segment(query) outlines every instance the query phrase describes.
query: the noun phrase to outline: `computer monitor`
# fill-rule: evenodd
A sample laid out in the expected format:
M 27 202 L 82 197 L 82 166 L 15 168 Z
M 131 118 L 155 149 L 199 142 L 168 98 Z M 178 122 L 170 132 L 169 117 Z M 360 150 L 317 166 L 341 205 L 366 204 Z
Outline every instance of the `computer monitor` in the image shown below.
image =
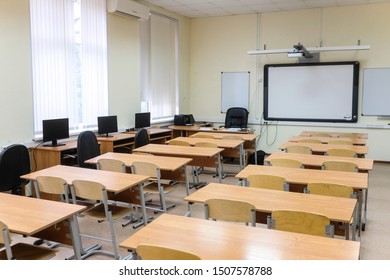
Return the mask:
M 108 137 L 112 137 L 108 134 L 111 133 L 118 132 L 117 117 L 118 116 L 100 116 L 97 118 L 98 124 L 98 134 L 101 136 Z
M 145 112 L 143 113 L 136 113 L 135 116 L 135 129 L 137 129 L 146 128 L 151 126 L 151 116 L 150 112 Z
M 51 143 L 45 144 L 43 145 L 45 146 L 49 146 L 53 147 L 65 145 L 64 143 L 58 143 L 57 140 L 69 138 L 69 119 L 67 118 L 61 118 L 59 119 L 52 119 L 42 120 L 42 121 L 43 143 L 51 141 Z

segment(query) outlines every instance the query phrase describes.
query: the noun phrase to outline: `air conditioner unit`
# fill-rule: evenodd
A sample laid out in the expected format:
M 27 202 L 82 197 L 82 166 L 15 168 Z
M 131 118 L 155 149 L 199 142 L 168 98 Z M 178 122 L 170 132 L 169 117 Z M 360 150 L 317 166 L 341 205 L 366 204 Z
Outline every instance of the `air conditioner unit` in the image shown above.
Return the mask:
M 108 0 L 107 3 L 107 11 L 114 14 L 122 16 L 129 17 L 139 20 L 146 20 L 149 18 L 150 10 L 148 7 L 134 1 L 130 0 Z

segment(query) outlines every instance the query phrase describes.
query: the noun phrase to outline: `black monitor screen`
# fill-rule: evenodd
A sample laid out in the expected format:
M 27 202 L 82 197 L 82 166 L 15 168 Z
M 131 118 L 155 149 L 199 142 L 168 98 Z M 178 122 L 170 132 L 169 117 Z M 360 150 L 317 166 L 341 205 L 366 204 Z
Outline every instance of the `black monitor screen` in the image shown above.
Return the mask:
M 151 123 L 150 118 L 151 120 L 151 116 L 150 112 L 146 112 L 142 113 L 136 113 L 135 116 L 135 128 L 138 129 L 143 128 L 150 127 Z
M 50 144 L 46 144 L 43 146 L 57 146 L 66 145 L 64 144 L 58 144 L 56 140 L 69 138 L 69 119 L 67 118 L 62 118 L 60 119 L 53 119 L 43 120 L 42 122 L 43 142 L 46 142 L 51 141 L 51 143 Z
M 117 120 L 117 116 L 101 116 L 97 118 L 98 122 L 98 134 L 101 135 L 108 137 L 110 132 L 111 133 L 118 132 Z

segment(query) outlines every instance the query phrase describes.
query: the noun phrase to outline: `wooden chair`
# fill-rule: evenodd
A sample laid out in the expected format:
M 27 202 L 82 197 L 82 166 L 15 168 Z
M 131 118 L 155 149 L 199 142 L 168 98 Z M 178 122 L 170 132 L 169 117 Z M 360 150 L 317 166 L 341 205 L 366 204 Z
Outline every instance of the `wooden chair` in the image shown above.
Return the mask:
M 136 253 L 140 258 L 142 260 L 200 260 L 200 257 L 193 253 L 189 252 L 166 247 L 148 244 L 139 244 L 136 249 Z
M 100 223 L 104 221 L 108 222 L 111 238 L 106 238 L 99 236 L 79 233 L 80 236 L 95 239 L 106 241 L 112 243 L 113 252 L 102 250 L 100 248 L 92 249 L 82 255 L 82 259 L 86 259 L 93 254 L 101 254 L 111 256 L 116 259 L 120 258 L 116 236 L 114 227 L 114 223 L 118 220 L 130 214 L 132 210 L 132 208 L 109 204 L 107 191 L 105 186 L 97 182 L 82 180 L 74 180 L 70 187 L 73 203 L 77 204 L 76 197 L 77 197 L 96 202 L 94 206 L 82 212 L 87 217 L 95 219 Z
M 358 197 L 357 193 L 354 190 L 351 186 L 344 185 L 331 183 L 319 182 L 315 182 L 317 183 L 309 183 L 306 188 L 305 193 L 320 195 L 337 197 L 346 198 L 350 198 L 357 199 Z M 352 218 L 348 225 L 347 225 L 340 223 L 335 223 L 338 224 L 340 228 L 344 228 L 347 226 L 352 226 L 353 224 L 354 218 Z
M 357 164 L 351 162 L 343 161 L 324 161 L 322 165 L 322 169 L 325 170 L 345 171 L 348 172 L 358 172 L 358 168 Z
M 287 147 L 286 150 L 287 153 L 291 153 L 308 154 L 312 154 L 312 149 L 310 147 L 304 146 L 298 146 L 300 145 L 294 146 L 292 145 Z
M 303 166 L 303 165 L 300 161 L 292 159 L 282 158 L 276 158 L 269 161 L 271 166 L 283 167 L 298 168 L 302 168 Z
M 108 193 L 109 199 L 115 203 L 123 203 L 130 204 L 128 205 L 136 211 L 134 216 L 132 212 L 129 217 L 124 217 L 129 220 L 122 224 L 123 228 L 124 227 L 136 221 L 141 219 L 139 211 L 140 205 L 140 196 L 139 191 L 132 188 L 130 188 L 122 192 L 115 194 Z M 124 162 L 114 159 L 102 158 L 97 161 L 97 169 L 102 170 L 115 172 L 126 173 L 127 171 L 126 167 Z
M 332 156 L 347 157 L 357 157 L 357 156 L 356 152 L 350 149 L 334 148 L 330 149 L 329 148 L 326 152 L 326 155 Z
M 306 143 L 314 143 L 321 144 L 322 142 L 321 140 L 317 139 L 312 139 L 309 138 L 305 139 L 301 139 L 297 142 Z
M 248 202 L 240 201 L 236 200 L 220 199 L 208 199 L 205 203 L 205 219 L 209 219 L 226 221 L 231 222 L 239 222 L 249 224 L 254 227 L 256 226 L 256 215 L 255 206 Z
M 146 183 L 143 188 L 144 193 L 155 194 L 159 195 L 160 204 L 154 206 L 159 207 L 152 210 L 158 211 L 167 212 L 167 209 L 171 208 L 176 206 L 174 204 L 170 205 L 167 205 L 165 195 L 181 186 L 177 184 L 173 185 L 162 181 L 160 168 L 155 164 L 150 162 L 134 161 L 132 165 L 132 173 L 142 175 L 149 176 L 149 183 Z M 147 205 L 152 205 L 151 203 Z
M 19 243 L 11 245 L 12 241 L 10 233 L 7 225 L 0 220 L 0 244 L 4 246 L 3 250 L 0 251 L 0 260 L 42 260 L 49 259 L 55 256 L 58 251 L 50 248 L 42 247 L 26 243 Z
M 353 145 L 353 142 L 352 141 L 344 140 L 330 140 L 329 139 L 328 144 L 334 144 L 349 145 Z
M 170 140 L 168 144 L 171 145 L 175 145 L 186 146 L 190 146 L 190 144 L 188 142 L 180 140 L 178 140 L 172 139 L 174 140 Z
M 252 174 L 247 177 L 247 181 L 249 182 L 249 187 L 258 188 L 268 189 L 275 190 L 288 191 L 288 184 L 285 179 L 285 178 L 278 176 L 271 175 L 257 174 Z
M 299 233 L 315 235 L 320 236 L 325 236 L 334 237 L 334 226 L 330 224 L 329 218 L 325 216 L 320 214 L 300 211 L 284 210 L 274 210 L 267 220 L 267 227 L 279 230 Z

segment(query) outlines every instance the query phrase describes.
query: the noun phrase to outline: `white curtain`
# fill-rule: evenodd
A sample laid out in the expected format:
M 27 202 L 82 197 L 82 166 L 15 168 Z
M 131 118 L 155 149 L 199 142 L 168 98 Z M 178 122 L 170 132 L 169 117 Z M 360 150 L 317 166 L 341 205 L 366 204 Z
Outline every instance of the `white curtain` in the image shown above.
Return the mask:
M 141 23 L 141 93 L 142 111 L 151 111 L 151 116 L 152 122 L 167 120 L 172 120 L 174 115 L 178 113 L 178 24 L 177 20 L 168 17 L 163 15 L 152 13 L 149 20 Z
M 36 138 L 42 131 L 42 119 L 69 118 L 70 131 L 75 132 L 83 129 L 97 127 L 97 115 L 106 115 L 108 111 L 107 68 L 107 41 L 105 0 L 30 0 L 30 11 L 33 85 L 34 107 L 34 130 Z

